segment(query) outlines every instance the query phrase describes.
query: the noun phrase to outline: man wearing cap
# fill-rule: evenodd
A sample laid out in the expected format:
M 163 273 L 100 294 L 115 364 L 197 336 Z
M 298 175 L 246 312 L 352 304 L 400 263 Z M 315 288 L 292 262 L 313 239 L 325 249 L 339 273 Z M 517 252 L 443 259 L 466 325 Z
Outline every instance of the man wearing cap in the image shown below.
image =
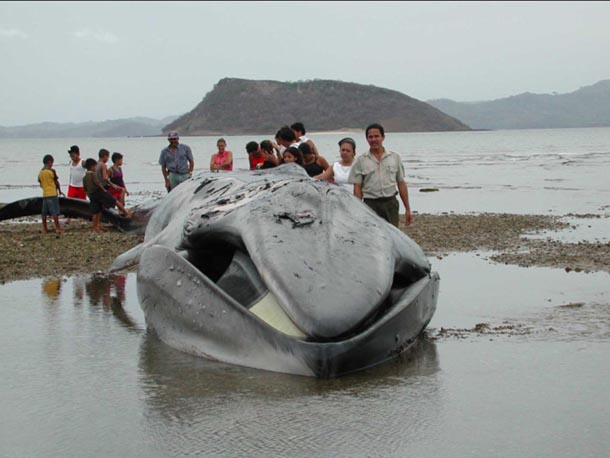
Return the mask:
M 397 227 L 399 220 L 399 203 L 395 195 L 399 195 L 405 207 L 406 218 L 405 223 L 409 226 L 412 222 L 412 216 L 409 202 L 407 186 L 404 174 L 404 168 L 400 157 L 397 153 L 386 150 L 382 145 L 385 138 L 384 128 L 379 124 L 375 123 L 368 126 L 365 135 L 370 147 L 368 152 L 358 157 L 351 170 L 348 181 L 354 185 L 354 195 L 360 199 L 381 217 Z
M 187 145 L 179 143 L 179 136 L 178 132 L 172 131 L 168 133 L 169 145 L 161 151 L 159 160 L 167 191 L 169 192 L 181 183 L 187 180 L 192 174 L 194 166 L 194 162 L 191 148 Z

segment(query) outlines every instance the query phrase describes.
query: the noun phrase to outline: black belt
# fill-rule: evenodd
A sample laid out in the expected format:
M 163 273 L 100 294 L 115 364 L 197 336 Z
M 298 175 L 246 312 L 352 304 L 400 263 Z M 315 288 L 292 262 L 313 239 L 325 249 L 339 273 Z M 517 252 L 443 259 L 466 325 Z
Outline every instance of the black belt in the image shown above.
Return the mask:
M 183 175 L 190 173 L 188 172 L 181 172 L 171 171 L 170 169 L 169 173 Z
M 386 202 L 392 200 L 396 198 L 396 194 L 393 194 L 395 195 L 389 197 L 375 198 L 364 198 L 365 201 L 371 201 Z

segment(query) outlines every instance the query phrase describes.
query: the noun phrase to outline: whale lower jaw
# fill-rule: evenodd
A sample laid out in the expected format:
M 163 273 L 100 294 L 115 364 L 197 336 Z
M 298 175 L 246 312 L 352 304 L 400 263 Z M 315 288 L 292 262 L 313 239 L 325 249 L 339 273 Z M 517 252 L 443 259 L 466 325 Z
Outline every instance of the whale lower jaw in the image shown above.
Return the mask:
M 367 328 L 344 340 L 329 342 L 311 342 L 274 302 L 274 298 L 268 293 L 255 304 L 246 308 L 226 293 L 185 259 L 167 248 L 156 245 L 146 249 L 141 256 L 137 278 L 139 300 L 145 315 L 148 328 L 153 330 L 162 341 L 175 349 L 221 362 L 277 372 L 319 377 L 333 377 L 376 365 L 397 355 L 410 346 L 424 329 L 434 314 L 438 294 L 439 276 L 433 272 L 407 288 L 385 314 Z

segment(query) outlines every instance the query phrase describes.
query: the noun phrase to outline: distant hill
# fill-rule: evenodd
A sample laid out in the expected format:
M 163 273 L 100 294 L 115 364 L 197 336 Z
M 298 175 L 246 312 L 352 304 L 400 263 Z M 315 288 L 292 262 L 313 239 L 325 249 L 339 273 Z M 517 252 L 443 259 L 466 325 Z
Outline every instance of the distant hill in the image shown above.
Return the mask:
M 164 131 L 177 130 L 184 135 L 228 135 L 254 133 L 274 133 L 282 126 L 298 121 L 302 122 L 308 131 L 326 131 L 363 129 L 372 122 L 380 122 L 387 131 L 402 132 L 427 131 L 456 131 L 471 130 L 468 126 L 424 102 L 415 99 L 396 91 L 367 85 L 328 80 L 318 80 L 298 82 L 259 81 L 231 78 L 225 78 L 220 80 L 193 110 L 165 126 Z
M 54 138 L 77 137 L 131 137 L 160 135 L 164 126 L 175 119 L 175 115 L 158 120 L 150 118 L 140 117 L 94 122 L 72 123 L 57 123 L 47 122 L 28 125 L 9 127 L 0 127 L 0 138 Z
M 512 129 L 535 128 L 610 127 L 610 80 L 603 80 L 593 85 L 584 87 L 573 92 L 565 94 L 541 94 L 525 93 L 491 101 L 469 102 L 457 102 L 448 99 L 428 100 L 429 104 L 469 125 L 474 129 Z

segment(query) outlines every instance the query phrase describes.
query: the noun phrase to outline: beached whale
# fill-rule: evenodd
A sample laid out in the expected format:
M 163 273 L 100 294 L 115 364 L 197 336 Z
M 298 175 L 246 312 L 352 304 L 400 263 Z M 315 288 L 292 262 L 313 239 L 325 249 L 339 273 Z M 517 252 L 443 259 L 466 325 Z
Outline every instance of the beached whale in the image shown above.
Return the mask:
M 253 172 L 203 173 L 183 183 L 161 200 L 148 221 L 144 242 L 118 257 L 113 264 L 114 271 L 138 263 L 137 283 L 139 300 L 148 326 L 168 345 L 183 351 L 223 362 L 274 371 L 322 377 L 336 376 L 376 365 L 400 353 L 412 344 L 431 319 L 436 307 L 439 280 L 419 246 L 403 233 L 380 218 L 348 192 L 337 186 L 309 178 L 301 167 L 291 164 L 268 170 Z
M 253 172 L 202 173 L 183 183 L 163 198 L 138 206 L 132 221 L 111 211 L 104 214 L 106 220 L 125 230 L 145 230 L 144 242 L 116 258 L 111 269 L 117 271 L 137 264 L 138 297 L 149 328 L 166 344 L 183 351 L 218 361 L 273 371 L 322 377 L 331 377 L 363 369 L 383 362 L 406 350 L 425 329 L 436 308 L 439 280 L 419 246 L 406 235 L 377 216 L 350 193 L 338 186 L 312 179 L 298 165 L 288 164 L 272 169 Z M 40 214 L 40 199 L 33 198 L 0 207 L 0 220 L 31 214 Z M 91 217 L 87 202 L 60 198 L 62 210 L 68 216 Z

